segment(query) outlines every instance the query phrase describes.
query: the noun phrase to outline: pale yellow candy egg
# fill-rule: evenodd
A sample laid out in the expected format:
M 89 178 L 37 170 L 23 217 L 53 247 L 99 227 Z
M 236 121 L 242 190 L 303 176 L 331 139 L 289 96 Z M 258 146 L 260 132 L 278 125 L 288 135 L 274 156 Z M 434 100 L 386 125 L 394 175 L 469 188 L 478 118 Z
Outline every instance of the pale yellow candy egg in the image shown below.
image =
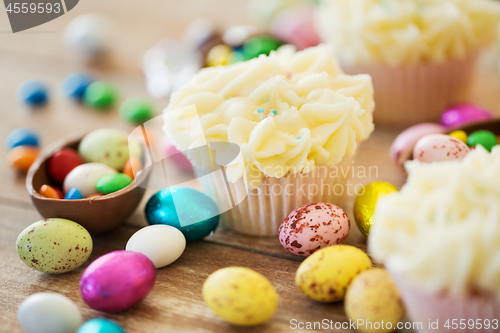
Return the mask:
M 277 309 L 279 301 L 278 295 L 269 280 L 260 274 L 250 269 L 241 267 L 228 267 L 219 270 L 210 275 L 203 285 L 203 297 L 208 306 L 219 316 L 226 321 L 232 324 L 246 326 L 251 326 L 261 324 L 268 320 L 273 316 Z
M 393 332 L 397 327 L 397 323 L 401 320 L 404 315 L 404 307 L 398 290 L 392 280 L 387 271 L 383 269 L 372 269 L 362 273 L 353 280 L 347 291 L 344 303 L 346 314 L 353 321 L 362 325 L 356 326 L 358 330 L 369 333 L 376 332 Z
M 371 268 L 371 261 L 367 255 L 361 250 L 355 247 L 347 245 L 337 245 L 324 248 L 314 253 L 305 260 L 299 267 L 296 273 L 295 281 L 300 290 L 307 296 L 314 300 L 324 302 L 332 302 L 344 300 L 346 290 L 352 280 L 360 273 Z

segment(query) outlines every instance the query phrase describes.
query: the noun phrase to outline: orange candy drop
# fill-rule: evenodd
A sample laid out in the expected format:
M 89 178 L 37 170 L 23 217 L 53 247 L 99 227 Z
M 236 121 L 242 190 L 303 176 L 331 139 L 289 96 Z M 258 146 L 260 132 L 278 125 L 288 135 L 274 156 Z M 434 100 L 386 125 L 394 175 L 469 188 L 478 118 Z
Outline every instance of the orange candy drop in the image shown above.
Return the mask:
M 142 170 L 142 165 L 141 161 L 137 158 L 133 157 L 131 157 L 127 162 L 124 168 L 123 173 L 133 179 L 134 179 L 134 173 L 136 173 L 141 170 Z
M 37 158 L 39 153 L 39 149 L 35 147 L 29 146 L 17 146 L 9 151 L 7 154 L 7 162 L 9 166 L 22 172 L 26 172 Z
M 57 199 L 63 199 L 64 197 L 62 193 L 59 189 L 52 187 L 48 185 L 42 185 L 39 191 L 40 194 L 48 198 Z

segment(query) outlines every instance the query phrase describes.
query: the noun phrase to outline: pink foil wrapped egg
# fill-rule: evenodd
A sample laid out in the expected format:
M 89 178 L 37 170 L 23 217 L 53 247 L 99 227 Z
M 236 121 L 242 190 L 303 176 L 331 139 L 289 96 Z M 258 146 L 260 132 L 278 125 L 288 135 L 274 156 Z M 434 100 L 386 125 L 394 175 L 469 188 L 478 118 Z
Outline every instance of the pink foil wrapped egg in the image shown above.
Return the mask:
M 493 116 L 491 112 L 485 109 L 475 105 L 471 104 L 458 104 L 460 105 L 455 105 L 449 108 L 442 114 L 441 121 L 442 125 L 448 127 L 456 127 L 481 121 L 487 120 L 492 118 Z
M 80 290 L 83 300 L 92 308 L 96 310 L 113 313 L 127 309 L 137 304 L 147 296 L 154 286 L 156 274 L 154 264 L 146 256 L 141 253 L 129 251 L 114 251 L 98 258 L 87 267 L 82 276 L 80 282 Z
M 308 256 L 322 248 L 333 245 L 342 244 L 348 235 L 350 230 L 350 222 L 346 213 L 338 206 L 328 203 L 312 203 L 298 208 L 291 212 L 285 219 L 280 226 L 279 231 L 279 239 L 284 248 L 293 253 L 302 256 Z
M 408 128 L 399 134 L 391 146 L 390 151 L 390 157 L 394 164 L 402 166 L 412 155 L 414 147 L 418 140 L 425 136 L 430 134 L 441 133 L 445 133 L 445 128 L 439 124 L 431 123 L 422 123 Z
M 463 159 L 470 150 L 466 144 L 459 140 L 451 136 L 442 134 L 431 134 L 420 139 L 415 146 L 413 154 L 413 159 L 422 162 L 429 163 Z

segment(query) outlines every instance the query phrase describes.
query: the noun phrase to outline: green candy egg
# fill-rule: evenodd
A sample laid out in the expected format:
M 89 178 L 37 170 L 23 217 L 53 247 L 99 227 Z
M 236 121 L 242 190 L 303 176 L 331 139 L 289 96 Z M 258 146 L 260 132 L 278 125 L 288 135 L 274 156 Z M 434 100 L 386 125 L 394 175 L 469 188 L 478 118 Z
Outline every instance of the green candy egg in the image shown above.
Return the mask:
M 134 99 L 129 99 L 123 102 L 120 108 L 120 116 L 126 121 L 130 123 L 135 125 L 139 125 L 153 118 L 154 114 L 153 105 L 149 101 L 136 98 L 132 98 Z
M 468 146 L 473 147 L 478 146 L 476 145 L 481 145 L 487 150 L 491 152 L 492 148 L 497 145 L 498 145 L 498 140 L 495 134 L 489 131 L 485 130 L 479 130 L 472 133 L 468 136 L 467 141 Z
M 108 83 L 100 81 L 96 81 L 89 85 L 86 90 L 83 99 L 85 104 L 91 107 L 98 109 L 104 109 L 112 107 L 115 103 L 117 99 L 117 93 L 114 87 Z
M 130 157 L 131 156 L 139 158 L 141 157 L 141 148 L 138 142 L 134 141 L 129 142 L 129 136 L 127 132 L 118 129 L 110 128 L 104 128 L 92 132 L 85 136 L 81 141 L 78 148 L 78 152 L 85 163 L 92 162 L 105 164 L 119 171 L 123 170 L 124 167 Z
M 93 248 L 93 243 L 90 235 L 87 230 L 80 225 L 70 220 L 58 218 L 52 218 L 39 221 L 24 229 L 18 237 L 16 242 L 17 252 L 20 259 L 27 265 L 36 270 L 47 273 L 56 274 L 68 272 L 75 269 L 83 264 L 89 257 Z
M 116 174 L 110 174 L 102 176 L 97 182 L 96 185 L 97 189 L 103 194 L 109 194 L 120 190 L 132 183 L 132 179 L 128 176 L 122 173 L 118 173 Z
M 270 36 L 257 36 L 259 37 L 248 38 L 243 45 L 243 51 L 247 59 L 250 59 L 259 56 L 260 54 L 264 54 L 269 55 L 271 51 L 278 49 L 282 44 L 280 41 Z

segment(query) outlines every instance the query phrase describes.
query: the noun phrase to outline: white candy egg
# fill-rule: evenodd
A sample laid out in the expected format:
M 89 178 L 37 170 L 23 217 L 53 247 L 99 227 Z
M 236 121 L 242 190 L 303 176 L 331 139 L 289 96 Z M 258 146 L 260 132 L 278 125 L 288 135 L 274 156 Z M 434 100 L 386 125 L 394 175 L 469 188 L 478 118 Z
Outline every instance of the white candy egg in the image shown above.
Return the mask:
M 463 142 L 451 136 L 442 134 L 430 134 L 420 139 L 415 145 L 413 153 L 413 159 L 422 162 L 427 163 L 457 160 L 463 159 L 471 149 Z
M 81 315 L 76 304 L 66 297 L 60 294 L 47 292 L 34 294 L 30 296 L 22 302 L 18 309 L 18 320 L 23 329 L 29 333 L 74 333 L 79 327 L 83 323 Z
M 129 251 L 139 252 L 147 256 L 154 264 L 156 268 L 160 268 L 169 265 L 178 259 L 182 254 L 186 245 L 186 241 L 184 236 L 181 231 L 176 228 L 166 225 L 152 225 L 143 228 L 136 232 L 128 241 L 126 246 L 126 250 Z
M 96 187 L 96 184 L 100 177 L 104 176 L 104 175 L 117 173 L 116 170 L 104 164 L 100 163 L 87 163 L 76 167 L 67 175 L 64 181 L 63 188 L 65 193 L 75 186 L 78 189 L 84 198 L 90 196 L 90 195 L 99 193 Z

